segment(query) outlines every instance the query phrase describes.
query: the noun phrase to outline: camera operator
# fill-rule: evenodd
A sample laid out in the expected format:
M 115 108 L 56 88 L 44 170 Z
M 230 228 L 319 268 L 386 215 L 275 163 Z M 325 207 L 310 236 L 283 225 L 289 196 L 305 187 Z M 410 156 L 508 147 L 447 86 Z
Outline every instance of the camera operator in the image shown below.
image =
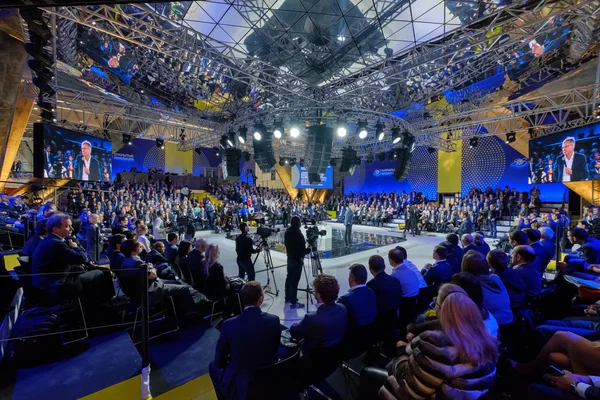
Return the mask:
M 249 281 L 255 281 L 255 270 L 251 258 L 252 254 L 260 252 L 261 248 L 254 249 L 252 239 L 248 236 L 249 226 L 245 223 L 240 223 L 240 228 L 241 234 L 236 239 L 236 244 L 237 262 L 239 270 L 239 278 L 244 279 L 247 273 Z
M 297 295 L 298 285 L 302 274 L 303 266 L 303 260 L 305 255 L 311 252 L 311 249 L 306 247 L 306 242 L 301 230 L 301 220 L 297 215 L 291 218 L 291 226 L 286 230 L 284 243 L 286 248 L 287 258 L 287 275 L 285 285 L 285 301 L 291 303 L 290 308 L 294 309 L 303 308 L 304 304 L 298 302 Z

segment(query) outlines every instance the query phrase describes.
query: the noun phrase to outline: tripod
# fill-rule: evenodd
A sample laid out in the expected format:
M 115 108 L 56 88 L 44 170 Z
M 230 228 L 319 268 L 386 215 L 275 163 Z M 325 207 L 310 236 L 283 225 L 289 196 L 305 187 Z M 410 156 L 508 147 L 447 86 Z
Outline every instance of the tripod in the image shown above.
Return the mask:
M 261 253 L 262 253 L 265 264 L 265 268 L 267 277 L 267 283 L 263 286 L 263 290 L 268 293 L 278 297 L 279 291 L 274 274 L 274 267 L 268 243 L 266 238 L 262 238 L 261 247 L 262 245 L 262 251 L 257 254 L 252 264 L 255 265 L 258 258 Z M 271 277 L 269 275 L 269 270 L 273 279 L 274 286 L 275 292 L 271 291 L 270 285 L 271 281 Z
M 315 277 L 320 274 L 323 274 L 323 270 L 318 252 L 316 243 L 309 244 L 312 251 L 310 254 L 310 261 L 311 273 L 313 277 Z M 308 303 L 313 304 L 312 296 L 313 290 L 310 285 L 306 268 L 303 267 L 304 276 L 305 276 L 306 285 L 306 289 L 297 289 L 300 291 L 304 291 L 306 294 L 307 301 L 306 299 L 307 310 L 308 312 Z

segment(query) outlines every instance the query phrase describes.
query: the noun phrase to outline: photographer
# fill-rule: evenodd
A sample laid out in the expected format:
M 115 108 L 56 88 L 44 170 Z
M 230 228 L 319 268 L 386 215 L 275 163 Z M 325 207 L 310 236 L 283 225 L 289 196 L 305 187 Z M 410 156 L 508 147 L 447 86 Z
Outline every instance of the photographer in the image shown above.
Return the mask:
M 291 226 L 286 230 L 284 243 L 286 248 L 287 258 L 287 275 L 285 285 L 285 301 L 291 303 L 290 308 L 294 309 L 303 308 L 304 304 L 298 302 L 297 295 L 298 285 L 302 274 L 303 266 L 303 259 L 306 254 L 310 253 L 311 249 L 306 247 L 306 242 L 304 236 L 301 231 L 301 220 L 297 215 L 291 218 Z
M 240 223 L 240 228 L 241 234 L 236 239 L 236 244 L 237 262 L 239 270 L 239 278 L 244 279 L 246 274 L 248 275 L 248 281 L 255 281 L 255 270 L 251 259 L 251 255 L 260 252 L 261 248 L 254 249 L 252 239 L 248 236 L 249 226 L 245 223 Z

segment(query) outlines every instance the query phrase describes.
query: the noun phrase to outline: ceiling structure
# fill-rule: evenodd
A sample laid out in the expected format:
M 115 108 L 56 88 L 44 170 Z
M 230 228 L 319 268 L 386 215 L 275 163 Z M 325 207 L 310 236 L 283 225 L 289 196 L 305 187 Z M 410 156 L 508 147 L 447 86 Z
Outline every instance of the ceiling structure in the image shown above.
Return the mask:
M 599 0 L 546 0 L 532 1 L 376 0 L 208 0 L 165 3 L 84 5 L 44 9 L 59 18 L 58 41 L 59 59 L 75 68 L 77 80 L 91 82 L 104 91 L 91 90 L 58 76 L 58 123 L 76 124 L 81 112 L 112 134 L 127 133 L 178 141 L 184 150 L 200 146 L 216 146 L 222 134 L 258 123 L 272 126 L 275 122 L 312 124 L 345 122 L 350 127 L 365 119 L 370 127 L 366 140 L 359 139 L 352 128 L 346 138 L 334 140 L 334 156 L 350 145 L 363 155 L 395 148 L 389 133 L 393 127 L 415 136 L 417 144 L 452 152 L 451 138 L 506 133 L 507 129 L 546 133 L 593 121 L 598 100 L 598 80 L 547 95 L 524 97 L 532 90 L 557 79 L 597 56 Z M 303 136 L 292 141 L 288 136 L 273 142 L 277 156 L 296 155 L 306 147 Z M 375 136 L 375 125 L 383 124 L 387 136 L 382 140 Z M 242 149 L 251 151 L 251 140 Z

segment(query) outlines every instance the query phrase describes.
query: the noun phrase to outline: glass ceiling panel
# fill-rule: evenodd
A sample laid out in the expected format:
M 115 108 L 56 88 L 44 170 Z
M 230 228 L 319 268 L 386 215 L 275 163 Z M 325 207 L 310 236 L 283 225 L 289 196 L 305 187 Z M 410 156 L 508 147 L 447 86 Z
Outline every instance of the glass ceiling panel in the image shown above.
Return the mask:
M 398 55 L 416 45 L 444 35 L 462 25 L 483 17 L 497 8 L 499 0 L 453 1 L 449 0 L 315 0 L 210 0 L 206 1 L 193 1 L 185 17 L 185 23 L 204 35 L 218 47 L 217 42 L 223 42 L 234 48 L 236 57 L 242 59 L 254 57 L 277 68 L 281 68 L 311 83 L 320 85 L 330 80 L 356 72 L 365 66 L 365 58 L 374 63 L 391 55 Z

